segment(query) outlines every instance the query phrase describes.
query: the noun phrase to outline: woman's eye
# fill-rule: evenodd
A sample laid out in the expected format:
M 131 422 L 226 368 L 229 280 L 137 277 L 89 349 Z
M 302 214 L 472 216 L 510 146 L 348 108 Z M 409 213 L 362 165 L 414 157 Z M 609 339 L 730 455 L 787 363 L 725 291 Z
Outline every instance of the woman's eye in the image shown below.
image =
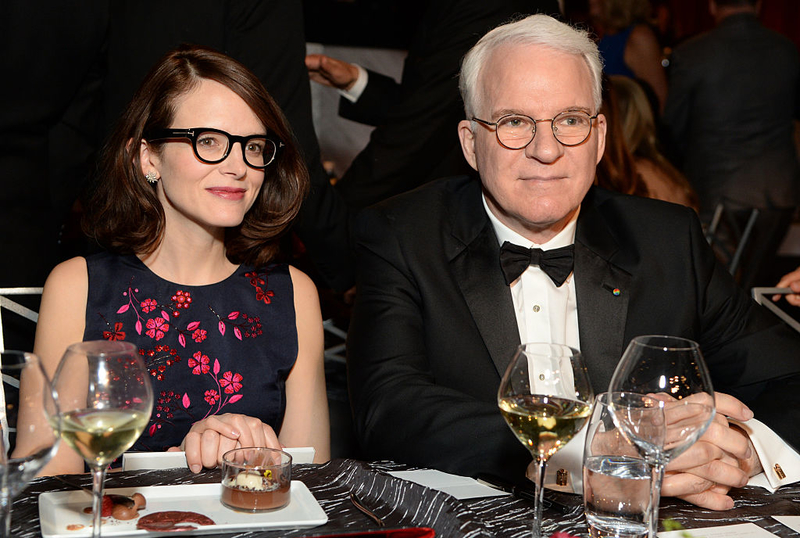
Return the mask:
M 209 147 L 213 147 L 219 144 L 215 137 L 208 137 L 202 137 L 198 139 L 197 143 L 202 146 Z
M 258 154 L 262 154 L 264 151 L 264 144 L 262 143 L 250 142 L 247 146 L 247 150 L 249 153 Z

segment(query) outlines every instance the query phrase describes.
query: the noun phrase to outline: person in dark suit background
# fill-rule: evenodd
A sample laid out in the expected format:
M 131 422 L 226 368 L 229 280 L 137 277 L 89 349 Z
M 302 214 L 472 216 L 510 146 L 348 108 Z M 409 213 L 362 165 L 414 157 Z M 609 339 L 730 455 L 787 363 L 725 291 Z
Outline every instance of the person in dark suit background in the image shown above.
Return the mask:
M 793 140 L 794 122 L 800 119 L 800 56 L 796 47 L 789 39 L 760 25 L 757 15 L 760 2 L 756 0 L 709 0 L 709 8 L 716 21 L 715 28 L 678 46 L 672 54 L 669 89 L 663 119 L 683 171 L 693 185 L 699 197 L 701 218 L 706 224 L 710 221 L 717 203 L 724 202 L 743 228 L 753 206 L 761 210 L 746 256 L 752 263 L 746 265 L 739 281 L 743 287 L 772 284 L 773 276 L 759 275 L 762 267 L 769 268 L 800 201 L 800 166 Z
M 400 82 L 374 71 L 368 71 L 366 84 L 354 102 L 342 96 L 338 114 L 348 119 L 376 127 L 367 146 L 360 152 L 336 184 L 336 189 L 351 208 L 360 209 L 389 197 L 412 189 L 432 179 L 452 174 L 467 173 L 471 171 L 463 161 L 457 137 L 451 127 L 461 119 L 463 107 L 457 87 L 457 77 L 461 58 L 485 32 L 501 23 L 521 14 L 541 13 L 558 14 L 559 8 L 557 0 L 503 0 L 492 2 L 481 0 L 438 0 L 427 3 L 412 37 Z M 323 55 L 309 55 L 305 60 L 313 81 L 341 89 L 348 89 L 355 83 L 359 72 L 354 65 Z
M 467 118 L 457 125 L 464 156 L 481 178 L 458 177 L 441 180 L 362 211 L 356 220 L 354 239 L 358 261 L 356 302 L 348 338 L 348 374 L 356 431 L 367 457 L 390 459 L 472 476 L 484 471 L 519 481 L 532 458 L 504 423 L 496 404 L 500 378 L 520 341 L 547 341 L 581 348 L 596 392 L 605 391 L 617 362 L 629 340 L 641 334 L 669 334 L 699 341 L 718 393 L 718 418 L 703 438 L 672 463 L 662 491 L 712 509 L 733 507 L 727 489 L 743 485 L 761 466 L 746 436 L 728 425 L 726 416 L 748 421 L 753 412 L 792 444 L 800 442 L 798 389 L 800 385 L 799 337 L 750 300 L 717 262 L 691 209 L 654 200 L 616 194 L 591 186 L 604 149 L 607 122 L 600 113 L 601 69 L 597 48 L 587 35 L 541 14 L 513 24 L 502 26 L 483 37 L 464 60 L 460 82 Z M 507 281 L 500 266 L 501 242 L 549 250 L 562 247 L 574 253 L 574 271 L 558 284 L 535 264 Z M 522 124 L 521 140 L 506 135 Z

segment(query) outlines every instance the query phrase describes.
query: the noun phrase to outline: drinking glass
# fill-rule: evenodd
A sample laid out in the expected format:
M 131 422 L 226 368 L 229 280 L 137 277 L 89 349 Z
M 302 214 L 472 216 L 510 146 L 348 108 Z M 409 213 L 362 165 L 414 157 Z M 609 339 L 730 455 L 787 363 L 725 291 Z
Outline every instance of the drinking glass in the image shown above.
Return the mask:
M 612 377 L 609 387 L 609 405 L 614 421 L 637 448 L 650 467 L 653 477 L 651 483 L 651 506 L 648 524 L 648 536 L 655 538 L 658 524 L 658 506 L 665 467 L 669 461 L 689 448 L 707 429 L 715 414 L 714 394 L 709 373 L 698 344 L 691 340 L 672 336 L 648 335 L 634 338 L 627 347 Z
M 0 440 L 0 504 L 3 520 L 0 530 L 0 537 L 10 537 L 11 507 L 14 498 L 52 457 L 57 449 L 60 430 L 60 420 L 48 420 L 52 413 L 57 413 L 57 401 L 50 381 L 36 354 L 17 351 L 2 351 L 0 355 L 0 370 L 2 377 L 0 396 L 0 426 L 2 433 Z M 15 447 L 17 434 L 24 431 L 27 439 L 35 440 L 23 453 Z M 25 392 L 26 397 L 20 398 L 20 390 Z
M 520 346 L 504 374 L 498 393 L 498 402 L 502 415 L 517 438 L 528 448 L 537 464 L 538 473 L 535 483 L 534 517 L 532 527 L 532 537 L 541 538 L 543 486 L 547 459 L 559 450 L 580 431 L 590 416 L 594 397 L 583 358 L 579 351 L 564 345 L 544 343 L 528 343 Z
M 583 490 L 585 514 L 591 538 L 645 538 L 648 532 L 649 513 L 651 509 L 651 470 L 636 447 L 615 424 L 608 406 L 609 393 L 600 393 L 596 398 L 593 411 L 587 427 L 583 461 Z
M 92 537 L 100 537 L 103 488 L 106 467 L 136 441 L 149 421 L 153 403 L 152 387 L 144 363 L 133 344 L 127 342 L 102 340 L 82 342 L 69 346 L 61 360 L 54 377 L 54 384 L 59 395 L 60 413 L 62 423 L 61 438 L 83 457 L 93 474 L 93 518 Z

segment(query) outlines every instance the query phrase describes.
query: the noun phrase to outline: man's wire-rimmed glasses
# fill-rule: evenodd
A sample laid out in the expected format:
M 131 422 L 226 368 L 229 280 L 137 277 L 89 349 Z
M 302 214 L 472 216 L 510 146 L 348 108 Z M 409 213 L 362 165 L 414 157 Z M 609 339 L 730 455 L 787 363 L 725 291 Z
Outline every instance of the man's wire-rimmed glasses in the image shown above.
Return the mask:
M 490 122 L 472 116 L 472 121 L 478 122 L 489 127 L 494 127 L 497 138 L 500 144 L 509 149 L 515 150 L 524 148 L 532 142 L 535 136 L 537 123 L 550 121 L 553 134 L 557 141 L 565 146 L 577 146 L 584 142 L 590 135 L 593 122 L 599 115 L 591 115 L 584 111 L 563 111 L 551 119 L 534 119 L 528 116 L 520 114 L 510 114 L 502 116 L 495 122 Z
M 190 139 L 196 157 L 201 161 L 207 164 L 216 164 L 225 160 L 229 155 L 232 147 L 236 142 L 240 143 L 244 160 L 251 168 L 264 169 L 274 160 L 278 152 L 284 145 L 281 141 L 262 135 L 237 136 L 218 129 L 201 127 L 187 129 L 157 129 L 144 138 L 150 141 L 177 139 Z

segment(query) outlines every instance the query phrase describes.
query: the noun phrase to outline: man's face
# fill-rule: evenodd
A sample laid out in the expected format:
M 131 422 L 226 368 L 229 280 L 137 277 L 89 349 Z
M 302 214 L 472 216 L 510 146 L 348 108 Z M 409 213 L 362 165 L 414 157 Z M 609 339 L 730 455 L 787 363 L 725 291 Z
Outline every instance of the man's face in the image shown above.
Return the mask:
M 590 136 L 579 146 L 565 147 L 555 139 L 550 122 L 537 122 L 535 139 L 525 148 L 517 150 L 506 149 L 498 141 L 493 128 L 477 124 L 473 134 L 471 122 L 466 120 L 459 123 L 459 132 L 463 151 L 469 164 L 479 172 L 489 207 L 495 216 L 508 227 L 536 243 L 544 243 L 562 230 L 577 211 L 581 202 L 594 180 L 596 166 L 604 151 L 606 128 L 605 118 L 601 114 L 594 122 Z M 583 58 L 538 45 L 510 45 L 495 50 L 479 75 L 477 117 L 492 122 L 507 114 L 523 114 L 535 119 L 549 119 L 566 110 L 582 110 L 592 115 L 596 113 L 593 102 L 591 73 Z

